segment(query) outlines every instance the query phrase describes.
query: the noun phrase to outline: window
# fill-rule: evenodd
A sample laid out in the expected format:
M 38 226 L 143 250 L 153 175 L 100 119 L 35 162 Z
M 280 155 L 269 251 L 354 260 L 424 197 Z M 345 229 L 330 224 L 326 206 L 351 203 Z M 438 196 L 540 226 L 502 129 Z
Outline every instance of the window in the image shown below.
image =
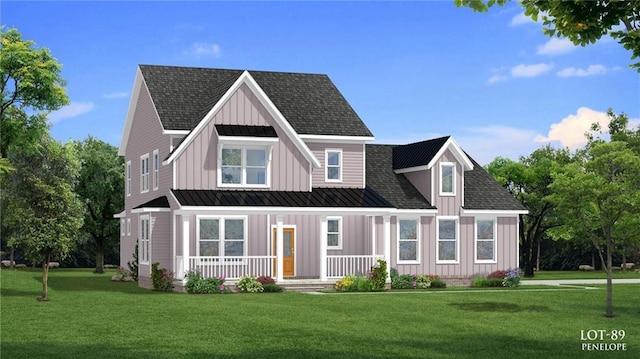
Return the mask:
M 444 219 L 440 218 L 437 222 L 437 262 L 450 263 L 458 263 L 458 222 L 457 218 Z
M 326 181 L 335 182 L 342 182 L 342 150 L 326 150 L 325 155 L 325 163 Z
M 198 256 L 211 256 L 215 257 L 234 256 L 244 256 L 246 248 L 245 242 L 246 236 L 246 222 L 245 218 L 226 218 L 200 217 L 198 223 Z
M 224 147 L 221 150 L 220 181 L 221 186 L 228 185 L 253 186 L 268 186 L 267 177 L 268 179 L 268 150 L 264 148 L 244 148 Z
M 140 187 L 141 191 L 141 193 L 148 192 L 149 188 L 149 156 L 150 155 L 146 154 L 142 156 L 141 155 L 140 165 L 141 183 Z
M 153 190 L 157 190 L 159 185 L 159 154 L 158 150 L 154 150 L 153 155 Z
M 476 262 L 484 262 L 495 263 L 496 259 L 496 252 L 495 221 L 491 219 L 476 219 Z
M 419 237 L 418 220 L 398 220 L 398 262 L 417 262 L 418 260 Z
M 127 218 L 127 235 L 131 235 L 131 219 L 129 218 Z
M 129 196 L 131 195 L 131 190 L 132 172 L 131 161 L 127 161 L 126 174 L 126 195 Z
M 145 264 L 149 264 L 150 243 L 149 222 L 149 216 L 140 216 L 140 224 L 139 228 L 140 233 L 139 238 L 139 257 L 140 263 Z
M 440 184 L 440 195 L 455 195 L 455 163 L 441 163 L 440 166 L 441 179 Z
M 342 235 L 341 237 L 342 229 L 342 219 L 339 217 L 328 217 L 327 220 L 327 249 L 342 249 Z
M 125 219 L 123 219 L 125 218 L 121 219 L 120 223 L 121 229 L 121 235 L 125 235 L 126 231 L 125 233 Z

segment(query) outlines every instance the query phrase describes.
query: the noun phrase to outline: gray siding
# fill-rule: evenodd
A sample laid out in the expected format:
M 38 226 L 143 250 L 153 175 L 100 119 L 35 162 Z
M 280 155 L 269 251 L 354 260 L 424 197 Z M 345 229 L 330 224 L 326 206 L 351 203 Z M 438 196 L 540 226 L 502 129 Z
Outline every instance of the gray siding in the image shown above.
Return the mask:
M 424 197 L 426 199 L 431 202 L 431 170 L 420 170 L 422 171 L 409 172 L 404 174 L 405 176 L 416 188 Z
M 318 143 L 312 142 L 307 144 L 316 158 L 320 161 L 321 167 L 312 169 L 312 183 L 313 187 L 341 187 L 364 188 L 363 176 L 364 168 L 364 154 L 365 148 L 364 144 L 349 144 L 327 143 Z M 342 182 L 325 182 L 325 149 L 342 149 Z
M 463 188 L 462 169 L 462 165 L 458 163 L 454 155 L 447 149 L 431 170 L 434 171 L 434 195 L 435 203 L 433 203 L 438 209 L 438 215 L 455 216 L 459 215 L 462 204 Z M 440 162 L 450 162 L 455 163 L 455 196 L 440 196 Z
M 156 212 L 154 213 L 150 213 L 150 242 L 151 244 L 150 263 L 160 262 L 160 267 L 172 271 L 173 263 L 173 245 L 171 233 L 171 216 L 169 212 Z

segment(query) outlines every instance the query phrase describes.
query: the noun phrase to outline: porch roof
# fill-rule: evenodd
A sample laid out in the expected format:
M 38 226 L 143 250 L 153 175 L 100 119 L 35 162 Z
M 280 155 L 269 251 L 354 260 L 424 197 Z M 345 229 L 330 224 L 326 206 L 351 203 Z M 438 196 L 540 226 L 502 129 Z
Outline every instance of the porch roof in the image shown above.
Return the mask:
M 314 188 L 311 192 L 293 191 L 227 190 L 172 190 L 178 202 L 183 206 L 245 206 L 268 207 L 311 207 L 320 208 L 324 207 L 335 208 L 393 208 L 394 206 L 372 189 L 368 188 L 361 189 L 353 188 Z
M 170 208 L 170 205 L 167 197 L 166 196 L 162 196 L 157 198 L 156 198 L 149 201 L 138 206 L 133 208 L 134 209 L 151 208 Z

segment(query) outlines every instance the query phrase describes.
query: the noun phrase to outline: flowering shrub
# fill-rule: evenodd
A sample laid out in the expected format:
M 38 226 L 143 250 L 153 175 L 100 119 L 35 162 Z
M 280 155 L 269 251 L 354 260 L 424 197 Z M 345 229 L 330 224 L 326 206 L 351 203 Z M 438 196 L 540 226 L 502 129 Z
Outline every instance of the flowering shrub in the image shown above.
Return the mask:
M 401 275 L 393 276 L 391 279 L 391 288 L 394 289 L 412 289 L 414 288 L 414 284 L 413 284 L 415 280 L 414 276 L 409 274 L 404 274 L 406 275 Z
M 163 268 L 159 268 L 159 262 L 154 262 L 152 265 L 151 276 L 153 289 L 159 291 L 171 292 L 173 289 L 173 273 L 168 271 Z
M 504 279 L 507 275 L 507 271 L 503 270 L 498 270 L 493 272 L 486 277 L 489 279 Z
M 256 278 L 249 275 L 241 277 L 236 286 L 241 292 L 256 293 L 260 293 L 264 291 L 263 285 L 259 282 Z
M 495 271 L 487 276 L 477 276 L 473 279 L 472 284 L 473 287 L 512 287 L 519 286 L 521 278 L 520 268 L 514 268 L 514 269 Z
M 424 275 L 425 274 L 421 274 L 414 277 L 415 279 L 413 283 L 413 287 L 417 289 L 426 289 L 430 287 L 431 287 L 431 281 L 428 276 Z
M 130 275 L 128 271 L 121 266 L 118 266 L 116 270 L 116 274 L 122 276 L 122 278 L 128 277 Z
M 506 287 L 511 287 L 520 286 L 521 274 L 520 268 L 513 268 L 515 269 L 510 269 L 508 270 L 506 275 L 503 280 L 502 285 Z
M 344 277 L 335 284 L 335 289 L 339 291 L 354 291 L 357 289 L 357 285 L 354 285 L 356 281 L 356 277 L 354 276 L 349 275 Z
M 370 283 L 371 290 L 378 291 L 382 291 L 386 290 L 387 266 L 387 262 L 381 259 L 378 259 L 376 264 L 372 266 L 368 279 Z
M 272 277 L 268 276 L 260 276 L 255 279 L 262 284 L 264 286 L 268 284 L 275 284 L 275 280 Z
M 231 293 L 231 291 L 224 283 L 226 278 L 222 277 L 203 278 L 199 272 L 195 271 L 189 271 L 186 275 L 187 281 L 185 288 L 186 292 L 190 294 L 215 294 L 220 293 L 224 294 Z
M 440 279 L 437 275 L 413 274 L 407 274 L 401 275 L 392 276 L 391 283 L 391 289 L 417 289 L 440 288 L 445 288 L 446 286 L 445 282 Z

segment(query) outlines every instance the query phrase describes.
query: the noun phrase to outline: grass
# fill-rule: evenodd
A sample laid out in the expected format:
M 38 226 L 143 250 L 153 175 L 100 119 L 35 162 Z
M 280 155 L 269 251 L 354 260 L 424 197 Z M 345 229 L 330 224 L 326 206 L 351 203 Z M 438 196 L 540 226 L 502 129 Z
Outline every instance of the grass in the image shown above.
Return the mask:
M 216 295 L 194 295 L 153 292 L 138 288 L 135 283 L 110 282 L 111 273 L 96 276 L 88 270 L 53 270 L 50 277 L 50 302 L 36 302 L 41 285 L 39 272 L 2 270 L 1 275 L 1 353 L 4 358 L 220 358 L 533 358 L 637 358 L 640 353 L 640 303 L 637 296 L 640 285 L 614 285 L 615 318 L 604 318 L 605 291 L 602 286 L 595 290 L 560 289 L 475 290 L 378 293 L 363 295 L 340 294 L 330 295 L 312 295 L 301 293 Z M 627 351 L 611 353 L 581 351 L 581 330 L 625 330 Z
M 527 280 L 551 280 L 574 279 L 606 279 L 606 273 L 601 270 L 596 271 L 543 271 L 535 272 L 535 276 L 532 278 L 524 278 Z M 625 272 L 616 269 L 613 273 L 613 279 L 632 278 L 640 278 L 640 273 L 637 273 L 632 270 L 628 270 Z

